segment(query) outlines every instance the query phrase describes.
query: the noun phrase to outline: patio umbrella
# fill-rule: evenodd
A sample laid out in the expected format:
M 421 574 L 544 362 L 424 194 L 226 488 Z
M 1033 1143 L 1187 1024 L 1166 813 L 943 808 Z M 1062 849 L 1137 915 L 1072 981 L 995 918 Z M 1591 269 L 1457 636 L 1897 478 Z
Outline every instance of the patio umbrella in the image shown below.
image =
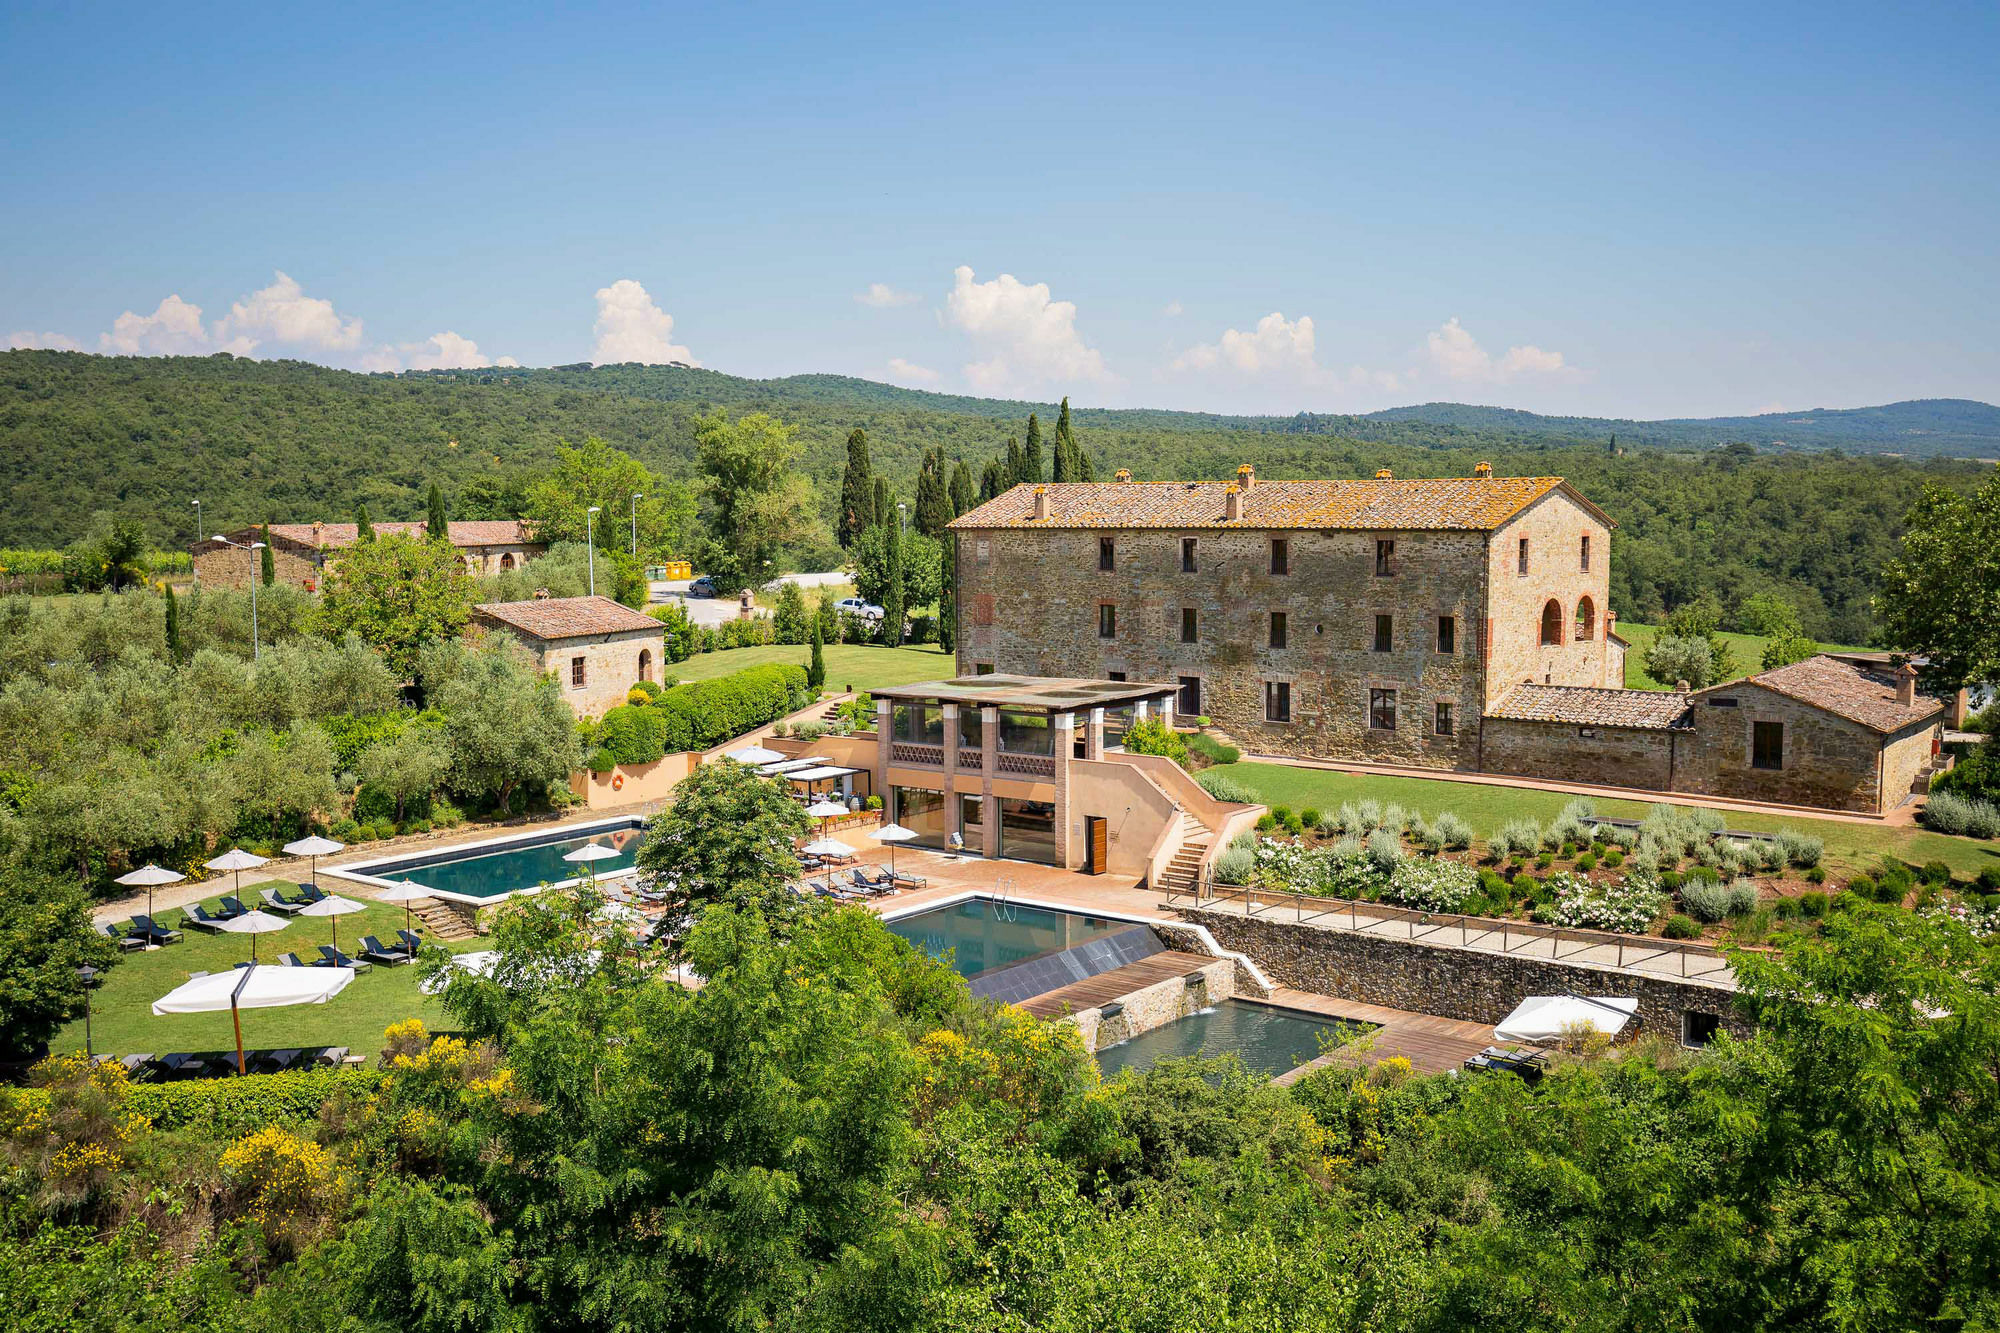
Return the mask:
M 282 848 L 285 853 L 292 856 L 306 855 L 312 858 L 312 867 L 313 884 L 317 886 L 317 856 L 324 854 L 329 855 L 344 849 L 344 844 L 329 838 L 313 835 L 287 844 Z
M 1638 1000 L 1618 997 L 1592 997 L 1567 995 L 1529 996 L 1494 1028 L 1495 1039 L 1533 1044 L 1551 1044 L 1561 1041 L 1569 1030 L 1580 1027 L 1592 1028 L 1608 1036 L 1616 1036 L 1636 1013 Z
M 809 816 L 822 820 L 822 837 L 826 832 L 826 826 L 824 821 L 848 814 L 847 808 L 843 804 L 826 797 L 822 797 L 808 806 L 806 812 Z
M 609 902 L 598 908 L 594 914 L 595 918 L 603 921 L 632 923 L 647 920 L 642 913 L 625 903 Z
M 563 859 L 567 862 L 578 865 L 584 875 L 595 886 L 595 862 L 616 858 L 621 854 L 613 849 L 596 842 L 588 842 L 564 855 Z
M 805 844 L 801 849 L 806 854 L 828 857 L 850 857 L 854 855 L 855 849 L 839 839 L 828 837 L 821 837 Z
M 185 876 L 150 863 L 117 879 L 118 884 L 133 887 L 146 887 L 147 893 L 148 919 L 153 914 L 153 891 L 155 887 L 182 882 Z M 147 949 L 156 948 L 149 937 Z
M 377 895 L 377 901 L 388 903 L 402 903 L 406 910 L 406 930 L 412 927 L 412 921 L 410 904 L 415 901 L 431 897 L 433 891 L 407 880 Z
M 213 1012 L 229 1009 L 235 1031 L 239 1075 L 246 1071 L 239 1015 L 242 1008 L 276 1007 L 308 1003 L 324 1003 L 352 981 L 355 973 L 347 969 L 254 966 L 192 979 L 154 1002 L 151 1008 L 155 1016 L 179 1013 Z
M 235 896 L 240 897 L 241 890 L 240 875 L 243 870 L 255 868 L 266 864 L 268 859 L 237 848 L 233 848 L 227 852 L 204 863 L 206 868 L 218 871 L 230 871 L 235 873 Z
M 913 840 L 920 835 L 899 824 L 891 823 L 879 829 L 875 835 L 878 842 L 888 844 L 891 858 L 890 870 L 892 877 L 895 873 L 895 843 Z
M 318 917 L 324 916 L 334 918 L 332 925 L 332 944 L 337 952 L 338 947 L 337 936 L 338 916 L 365 911 L 364 904 L 336 895 L 331 895 L 312 903 L 299 911 L 298 915 Z
M 289 923 L 283 918 L 258 910 L 254 910 L 245 914 L 222 922 L 221 929 L 233 933 L 246 933 L 252 935 L 251 964 L 256 964 L 256 937 L 261 934 L 274 932 L 286 928 Z
M 789 756 L 760 746 L 753 745 L 728 752 L 725 757 L 744 764 L 760 766 L 782 761 Z

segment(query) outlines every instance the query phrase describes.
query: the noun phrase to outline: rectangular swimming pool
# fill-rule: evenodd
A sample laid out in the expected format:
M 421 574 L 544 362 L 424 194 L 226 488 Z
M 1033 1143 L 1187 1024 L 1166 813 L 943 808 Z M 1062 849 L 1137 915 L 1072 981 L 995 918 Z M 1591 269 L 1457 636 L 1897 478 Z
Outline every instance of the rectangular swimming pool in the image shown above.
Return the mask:
M 1133 922 L 975 898 L 884 922 L 889 929 L 937 958 L 950 953 L 954 969 L 969 980 L 991 970 L 1060 951 L 1130 928 Z
M 643 835 L 642 825 L 636 820 L 595 827 L 584 833 L 551 832 L 545 835 L 403 857 L 377 863 L 363 863 L 326 872 L 367 882 L 408 880 L 438 893 L 468 900 L 486 900 L 582 877 L 583 867 L 562 858 L 587 843 L 598 843 L 617 855 L 589 863 L 591 871 L 599 878 L 630 870 Z
M 1251 1072 L 1274 1078 L 1322 1054 L 1322 1040 L 1337 1045 L 1351 1026 L 1332 1019 L 1242 999 L 1225 999 L 1214 1005 L 1096 1052 L 1097 1063 L 1107 1079 L 1128 1068 L 1145 1071 L 1161 1060 L 1196 1055 L 1236 1054 Z

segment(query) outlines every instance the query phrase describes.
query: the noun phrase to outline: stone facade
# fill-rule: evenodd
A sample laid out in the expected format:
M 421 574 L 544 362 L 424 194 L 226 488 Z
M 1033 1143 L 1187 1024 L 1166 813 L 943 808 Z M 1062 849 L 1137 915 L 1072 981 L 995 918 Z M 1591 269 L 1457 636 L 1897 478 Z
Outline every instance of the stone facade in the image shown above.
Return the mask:
M 203 587 L 246 590 L 260 575 L 262 553 L 206 542 L 196 545 L 192 560 L 196 581 Z M 274 581 L 316 592 L 323 576 L 317 559 L 273 543 Z
M 1940 724 L 1934 717 L 1887 734 L 1746 680 L 1712 688 L 1695 697 L 1693 735 L 1683 741 L 1674 790 L 1726 797 L 1878 813 L 1907 802 L 1914 777 L 1929 763 Z M 1754 726 L 1762 721 L 1783 727 L 1781 767 L 1774 769 L 1753 764 Z
M 1225 949 L 1244 952 L 1278 984 L 1308 992 L 1481 1023 L 1498 1023 L 1528 996 L 1566 993 L 1635 998 L 1640 1002 L 1636 1022 L 1625 1030 L 1630 1035 L 1657 1034 L 1678 1041 L 1686 1013 L 1712 1015 L 1734 1036 L 1748 1035 L 1749 1025 L 1734 1006 L 1734 989 L 1724 984 L 1641 975 L 1606 967 L 1453 949 L 1265 917 L 1247 917 L 1218 908 L 1182 909 L 1183 919 L 1207 927 Z
M 1465 770 L 1478 766 L 1479 719 L 1488 704 L 1525 679 L 1577 685 L 1603 685 L 1612 669 L 1607 632 L 1609 533 L 1605 524 L 1563 491 L 1555 489 L 1494 530 L 1006 527 L 957 531 L 960 669 L 1063 676 L 1113 676 L 1197 685 L 1199 710 L 1252 751 Z M 1266 715 L 1276 685 L 1289 689 L 1289 721 Z M 1542 644 L 1543 610 L 1552 600 L 1558 608 L 1556 643 Z M 1377 691 L 1393 691 L 1393 729 L 1374 705 Z M 1578 604 L 1587 603 L 1588 637 L 1577 638 Z M 1111 541 L 1111 569 L 1100 569 L 1101 538 Z M 1193 539 L 1193 571 L 1183 570 L 1183 542 Z M 1274 641 L 1274 613 L 1284 616 L 1282 647 Z M 1520 572 L 1519 542 L 1529 542 L 1527 573 Z M 1395 543 L 1378 573 L 1379 542 Z M 1443 651 L 1441 619 L 1450 618 L 1449 652 Z M 1449 708 L 1449 735 L 1440 731 L 1440 704 Z M 1273 541 L 1285 542 L 1283 561 L 1274 560 Z M 1589 569 L 1579 555 L 1588 537 Z
M 539 670 L 554 676 L 562 687 L 566 698 L 578 716 L 597 717 L 623 702 L 632 685 L 642 679 L 660 680 L 661 663 L 665 660 L 664 627 L 648 631 L 640 630 L 545 641 L 509 630 L 535 660 Z
M 1674 790 L 1675 759 L 1682 734 L 1668 730 L 1591 726 L 1488 717 L 1483 727 L 1482 770 L 1546 780 L 1630 787 L 1656 791 Z
M 358 540 L 354 524 L 272 524 L 269 528 L 276 580 L 317 592 L 344 549 Z M 468 520 L 448 523 L 451 543 L 469 575 L 484 576 L 515 569 L 546 551 L 546 545 L 531 541 L 522 522 L 512 520 Z M 193 566 L 202 585 L 246 589 L 258 568 L 257 555 L 214 540 L 202 540 L 191 548 Z M 426 531 L 422 522 L 386 521 L 374 526 L 377 536 L 399 534 L 421 539 Z M 263 539 L 264 528 L 245 528 L 226 535 L 241 546 Z

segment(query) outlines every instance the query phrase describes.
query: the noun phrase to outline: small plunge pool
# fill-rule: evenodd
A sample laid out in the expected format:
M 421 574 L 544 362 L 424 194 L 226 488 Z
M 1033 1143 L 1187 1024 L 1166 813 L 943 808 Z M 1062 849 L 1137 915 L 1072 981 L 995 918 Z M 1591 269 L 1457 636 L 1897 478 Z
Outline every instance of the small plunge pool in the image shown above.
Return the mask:
M 1342 1043 L 1354 1027 L 1335 1019 L 1248 1000 L 1231 998 L 1096 1052 L 1097 1063 L 1107 1080 L 1127 1068 L 1145 1071 L 1161 1060 L 1197 1055 L 1235 1054 L 1250 1072 L 1273 1078 L 1318 1057 L 1323 1050 Z

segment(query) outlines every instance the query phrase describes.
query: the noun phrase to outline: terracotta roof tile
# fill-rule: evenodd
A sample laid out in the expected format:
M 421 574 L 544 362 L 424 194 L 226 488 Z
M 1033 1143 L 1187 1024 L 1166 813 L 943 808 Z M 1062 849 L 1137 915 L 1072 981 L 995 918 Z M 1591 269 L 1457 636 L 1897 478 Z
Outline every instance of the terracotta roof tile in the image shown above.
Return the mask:
M 459 547 L 534 544 L 521 520 L 467 520 L 448 522 L 448 534 L 452 545 Z M 337 549 L 353 545 L 357 539 L 357 525 L 349 523 L 290 523 L 270 525 L 273 538 L 282 537 L 309 547 Z M 372 525 L 378 535 L 396 534 L 421 536 L 427 527 L 424 522 L 384 521 Z
M 1624 689 L 1523 684 L 1512 690 L 1486 716 L 1496 719 L 1655 730 L 1681 729 L 1688 726 L 1689 696 L 1681 693 Z
M 1942 712 L 1946 704 L 1934 697 L 1916 693 L 1912 705 L 1897 702 L 1898 685 L 1892 669 L 1872 670 L 1852 660 L 1824 654 L 1750 677 L 1749 682 L 1887 734 Z
M 954 529 L 1031 528 L 1287 528 L 1420 530 L 1425 529 L 1493 530 L 1534 502 L 1559 487 L 1581 501 L 1558 477 L 1516 478 L 1468 478 L 1337 480 L 1259 480 L 1242 495 L 1242 518 L 1232 523 L 1226 519 L 1227 494 L 1235 482 L 1095 483 L 1048 484 L 1050 518 L 1034 519 L 1034 484 L 1023 483 L 964 514 L 949 525 Z
M 474 609 L 481 616 L 500 625 L 546 640 L 640 631 L 665 632 L 661 622 L 601 595 L 572 598 L 553 598 L 503 603 L 481 604 Z

